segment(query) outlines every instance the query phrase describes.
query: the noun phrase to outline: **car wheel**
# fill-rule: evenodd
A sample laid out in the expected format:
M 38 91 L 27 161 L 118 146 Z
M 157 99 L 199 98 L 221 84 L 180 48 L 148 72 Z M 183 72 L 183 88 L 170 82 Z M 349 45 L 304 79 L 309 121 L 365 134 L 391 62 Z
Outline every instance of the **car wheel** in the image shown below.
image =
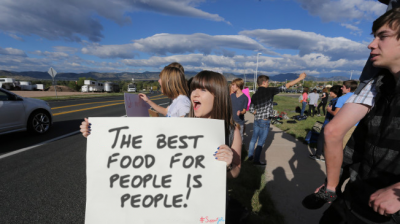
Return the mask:
M 50 115 L 46 112 L 44 111 L 35 111 L 29 118 L 27 127 L 29 131 L 38 134 L 43 134 L 47 132 L 50 129 L 51 121 Z

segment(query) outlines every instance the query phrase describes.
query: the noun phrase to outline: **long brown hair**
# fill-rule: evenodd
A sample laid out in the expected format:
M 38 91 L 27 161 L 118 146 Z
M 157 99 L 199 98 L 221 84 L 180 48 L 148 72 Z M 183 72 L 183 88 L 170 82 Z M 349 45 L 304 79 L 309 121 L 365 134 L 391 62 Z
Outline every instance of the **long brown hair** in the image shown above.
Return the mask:
M 206 88 L 214 97 L 213 108 L 211 112 L 211 118 L 224 120 L 225 126 L 225 133 L 229 135 L 230 130 L 234 128 L 234 124 L 232 116 L 232 107 L 231 98 L 229 94 L 229 89 L 227 81 L 224 76 L 218 73 L 211 71 L 206 71 L 206 70 L 197 74 L 193 79 L 190 86 L 190 90 L 192 91 L 199 88 L 201 89 Z M 195 117 L 194 112 L 193 105 L 191 105 L 189 117 Z
M 184 73 L 184 69 L 182 65 L 181 64 L 177 62 L 174 62 L 170 64 L 165 67 L 174 67 L 179 69 L 183 72 L 181 73 Z
M 188 91 L 187 81 L 186 80 L 184 74 L 179 68 L 173 67 L 166 67 L 160 72 L 159 76 L 161 80 L 161 89 L 164 95 L 171 99 L 174 99 L 180 95 L 187 95 Z

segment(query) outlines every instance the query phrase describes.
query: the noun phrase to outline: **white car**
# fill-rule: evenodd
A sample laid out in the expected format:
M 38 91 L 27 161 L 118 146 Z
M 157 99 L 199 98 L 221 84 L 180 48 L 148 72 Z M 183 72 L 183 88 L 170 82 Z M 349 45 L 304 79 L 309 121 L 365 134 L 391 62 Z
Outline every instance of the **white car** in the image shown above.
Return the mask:
M 43 134 L 47 132 L 50 128 L 53 123 L 53 119 L 50 106 L 46 101 L 31 98 L 27 98 L 21 97 L 2 88 L 0 88 L 0 135 L 8 133 L 27 130 L 33 133 L 39 134 Z

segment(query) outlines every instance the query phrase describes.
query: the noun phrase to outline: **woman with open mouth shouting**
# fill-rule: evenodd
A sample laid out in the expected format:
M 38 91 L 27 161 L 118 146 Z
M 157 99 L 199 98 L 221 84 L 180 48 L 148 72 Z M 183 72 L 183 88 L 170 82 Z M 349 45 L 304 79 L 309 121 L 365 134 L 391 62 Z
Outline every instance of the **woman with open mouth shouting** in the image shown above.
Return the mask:
M 242 142 L 239 130 L 234 124 L 232 116 L 232 108 L 227 81 L 224 76 L 218 73 L 210 71 L 202 71 L 195 76 L 192 81 L 190 86 L 192 107 L 190 109 L 189 117 L 216 119 L 224 120 L 225 126 L 225 145 L 219 146 L 217 151 L 214 155 L 217 160 L 226 162 L 228 178 L 235 178 L 239 175 L 241 166 L 241 150 Z

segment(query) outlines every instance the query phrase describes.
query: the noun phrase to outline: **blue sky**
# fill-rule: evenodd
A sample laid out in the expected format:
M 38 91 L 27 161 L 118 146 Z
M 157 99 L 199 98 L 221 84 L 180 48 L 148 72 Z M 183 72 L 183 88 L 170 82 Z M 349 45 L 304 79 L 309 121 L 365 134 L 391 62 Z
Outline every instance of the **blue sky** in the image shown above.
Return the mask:
M 238 74 L 252 73 L 256 70 L 257 53 L 261 53 L 258 59 L 258 71 L 263 74 L 272 75 L 291 72 L 298 73 L 305 71 L 310 75 L 319 76 L 344 75 L 359 75 L 369 54 L 367 46 L 372 39 L 371 32 L 372 22 L 386 11 L 386 6 L 374 0 L 173 0 L 2 0 L 0 7 L 0 70 L 19 71 L 46 71 L 51 67 L 60 72 L 130 72 L 159 71 L 166 65 L 175 61 L 180 62 L 187 71 L 199 71 L 206 69 Z

